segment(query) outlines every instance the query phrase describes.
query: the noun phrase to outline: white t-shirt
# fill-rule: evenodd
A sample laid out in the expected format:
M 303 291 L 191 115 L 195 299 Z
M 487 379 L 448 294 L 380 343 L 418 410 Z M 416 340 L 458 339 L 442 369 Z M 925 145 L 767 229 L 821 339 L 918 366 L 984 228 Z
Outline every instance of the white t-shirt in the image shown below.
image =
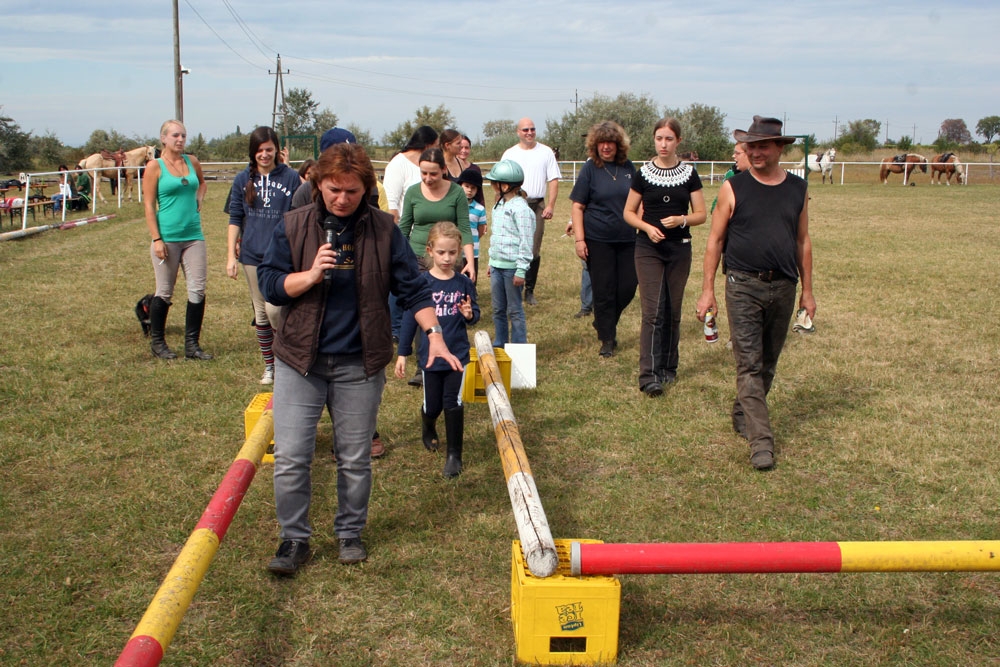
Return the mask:
M 529 199 L 544 198 L 547 192 L 547 182 L 560 179 L 561 173 L 553 151 L 547 146 L 537 142 L 534 148 L 528 150 L 521 148 L 520 144 L 515 145 L 505 151 L 501 159 L 511 159 L 521 166 L 525 176 L 523 188 Z
M 387 165 L 384 173 L 383 182 L 389 209 L 398 211 L 402 211 L 402 205 L 406 190 L 411 186 L 420 182 L 421 178 L 419 166 L 412 163 L 403 153 L 399 153 L 391 159 Z

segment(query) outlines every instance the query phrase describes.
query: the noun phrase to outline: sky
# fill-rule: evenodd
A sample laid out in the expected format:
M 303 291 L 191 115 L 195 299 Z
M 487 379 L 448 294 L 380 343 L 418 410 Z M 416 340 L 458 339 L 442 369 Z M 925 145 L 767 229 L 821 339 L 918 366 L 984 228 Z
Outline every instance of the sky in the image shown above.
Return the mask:
M 996 36 L 1000 7 L 996 0 L 953 2 L 842 0 L 835 2 L 674 2 L 670 0 L 618 2 L 486 2 L 338 1 L 178 0 L 181 64 L 191 72 L 183 77 L 184 120 L 190 135 L 211 139 L 271 124 L 279 53 L 284 89 L 307 88 L 318 103 L 337 114 L 341 126 L 356 124 L 377 139 L 413 117 L 418 107 L 446 105 L 460 130 L 477 140 L 487 120 L 532 118 L 541 131 L 596 93 L 613 97 L 623 92 L 649 96 L 662 107 L 683 108 L 695 103 L 718 107 L 729 130 L 748 128 L 754 113 L 783 119 L 787 134 L 813 134 L 822 143 L 850 121 L 871 118 L 882 123 L 880 140 L 912 136 L 919 143 L 933 142 L 944 119 L 963 118 L 973 136 L 979 118 L 1000 114 L 1000 49 Z M 82 146 L 96 128 L 138 138 L 157 136 L 162 122 L 175 116 L 172 2 L 168 0 L 110 1 L 53 4 L 0 1 L 4 19 L 0 42 L 0 113 L 35 135 L 55 134 L 65 145 Z

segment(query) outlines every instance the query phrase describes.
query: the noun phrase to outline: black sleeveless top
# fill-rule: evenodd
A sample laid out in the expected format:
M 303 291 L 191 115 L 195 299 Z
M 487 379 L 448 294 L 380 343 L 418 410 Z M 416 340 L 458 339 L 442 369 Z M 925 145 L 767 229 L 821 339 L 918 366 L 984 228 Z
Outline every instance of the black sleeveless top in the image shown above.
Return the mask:
M 765 185 L 756 180 L 747 170 L 729 179 L 735 198 L 735 207 L 727 228 L 725 256 L 728 269 L 747 272 L 774 271 L 793 281 L 797 281 L 798 271 L 796 256 L 799 217 L 804 207 L 807 188 L 805 179 L 787 173 L 783 182 L 776 185 Z

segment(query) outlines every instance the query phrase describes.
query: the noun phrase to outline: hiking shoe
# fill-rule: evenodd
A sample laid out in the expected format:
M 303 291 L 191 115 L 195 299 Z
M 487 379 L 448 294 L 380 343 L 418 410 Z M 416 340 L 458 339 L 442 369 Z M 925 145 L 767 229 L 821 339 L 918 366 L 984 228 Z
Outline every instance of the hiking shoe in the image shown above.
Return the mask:
M 769 470 L 774 467 L 775 463 L 773 452 L 766 450 L 759 450 L 752 453 L 750 457 L 750 464 L 757 470 Z
M 379 435 L 377 434 L 372 437 L 371 452 L 371 458 L 376 459 L 385 455 L 386 449 Z
M 287 575 L 294 575 L 298 568 L 310 559 L 310 549 L 308 541 L 298 540 L 284 540 L 280 545 L 274 558 L 269 562 L 267 569 L 274 574 Z
M 407 385 L 415 387 L 423 387 L 423 378 L 422 371 L 419 367 L 419 362 L 418 367 L 415 374 L 408 380 Z
M 274 381 L 274 365 L 267 365 L 263 374 L 260 381 L 260 385 L 273 385 Z
M 614 341 L 603 341 L 600 348 L 599 355 L 603 358 L 610 358 L 614 356 L 615 345 Z
M 585 308 L 581 308 L 573 317 L 577 319 L 593 315 L 593 311 Z
M 525 290 L 524 297 L 524 301 L 527 305 L 534 306 L 538 303 L 536 298 L 535 298 L 533 290 Z
M 339 541 L 339 562 L 343 564 L 354 564 L 362 562 L 367 559 L 367 552 L 363 543 L 358 536 L 353 538 L 341 538 Z
M 663 393 L 663 388 L 661 384 L 657 382 L 650 382 L 642 387 L 641 390 L 646 396 L 651 397 L 660 397 Z

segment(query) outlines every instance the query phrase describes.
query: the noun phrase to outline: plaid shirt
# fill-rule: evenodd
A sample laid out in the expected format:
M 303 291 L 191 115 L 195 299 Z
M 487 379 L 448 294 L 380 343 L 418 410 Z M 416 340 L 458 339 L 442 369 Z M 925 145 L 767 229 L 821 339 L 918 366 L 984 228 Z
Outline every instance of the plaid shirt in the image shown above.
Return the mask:
M 493 209 L 493 217 L 489 257 L 489 266 L 502 269 L 516 269 L 515 276 L 524 278 L 533 256 L 533 239 L 535 228 L 535 215 L 523 197 L 516 196 L 507 201 L 501 200 Z

